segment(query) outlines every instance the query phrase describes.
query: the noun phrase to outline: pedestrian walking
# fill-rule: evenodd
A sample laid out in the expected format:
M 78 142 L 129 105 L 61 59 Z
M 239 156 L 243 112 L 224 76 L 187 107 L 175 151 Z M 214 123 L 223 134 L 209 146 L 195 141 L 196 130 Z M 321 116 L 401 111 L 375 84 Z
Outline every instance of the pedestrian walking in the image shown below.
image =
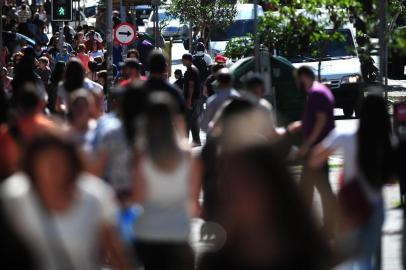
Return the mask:
M 342 228 L 355 238 L 356 250 L 347 250 L 351 256 L 355 256 L 353 264 L 347 269 L 380 269 L 375 258 L 381 241 L 384 218 L 384 201 L 382 193 L 383 186 L 395 174 L 395 153 L 391 141 L 391 125 L 385 102 L 381 96 L 370 95 L 365 98 L 362 105 L 359 129 L 355 132 L 344 132 L 334 131 L 316 147 L 312 155 L 311 162 L 313 166 L 323 166 L 331 154 L 338 150 L 343 151 L 344 161 L 344 168 L 343 175 L 344 183 L 338 197 L 344 214 Z M 352 192 L 352 196 L 345 195 Z
M 187 69 L 184 76 L 184 84 L 183 93 L 186 104 L 187 110 L 187 115 L 186 113 L 188 129 L 187 130 L 187 136 L 191 132 L 194 146 L 201 146 L 200 134 L 200 130 L 198 122 L 198 119 L 200 112 L 201 84 L 199 72 L 197 68 L 193 64 L 193 56 L 188 53 L 182 56 L 182 63 Z
M 334 98 L 330 90 L 325 86 L 315 80 L 315 74 L 311 68 L 305 66 L 298 69 L 296 74 L 298 87 L 307 94 L 307 97 L 303 119 L 301 123 L 294 123 L 287 130 L 294 133 L 300 131 L 302 135 L 303 141 L 300 147 L 298 154 L 304 161 L 300 183 L 301 189 L 305 197 L 306 206 L 310 208 L 313 202 L 314 188 L 317 188 L 321 196 L 323 211 L 323 224 L 326 235 L 333 238 L 336 227 L 335 214 L 335 209 L 336 201 L 329 180 L 329 169 L 327 161 L 319 168 L 312 168 L 308 163 L 308 156 L 313 147 L 322 141 L 335 127 L 334 114 Z
M 178 89 L 179 89 L 183 91 L 184 83 L 184 79 L 182 71 L 180 69 L 176 69 L 178 70 L 175 70 L 174 75 L 176 79 L 176 82 L 175 80 L 174 85 L 178 87 Z
M 216 94 L 210 97 L 207 101 L 206 110 L 200 123 L 200 126 L 202 130 L 207 132 L 210 131 L 211 126 L 210 125 L 211 121 L 213 120 L 215 115 L 222 106 L 226 101 L 236 97 L 239 97 L 240 95 L 233 87 L 234 80 L 232 75 L 228 69 L 224 68 L 217 72 L 216 78 L 217 80 L 216 90 Z
M 46 136 L 34 140 L 28 147 L 23 163 L 23 170 L 7 179 L 1 189 L 2 196 L 6 213 L 10 221 L 32 250 L 40 269 L 102 269 L 101 263 L 104 257 L 100 255 L 100 251 L 104 252 L 115 269 L 129 269 L 123 254 L 123 250 L 115 233 L 116 225 L 116 213 L 114 209 L 114 202 L 104 192 L 104 204 L 97 193 L 103 191 L 91 189 L 99 186 L 85 179 L 86 175 L 82 174 L 82 164 L 73 144 L 52 136 Z M 16 187 L 24 187 L 20 192 L 16 192 Z M 108 203 L 113 205 L 107 208 Z
M 196 52 L 193 56 L 192 64 L 198 69 L 201 83 L 204 83 L 210 74 L 211 70 L 212 62 L 211 56 L 206 53 L 206 49 L 203 43 L 199 42 L 196 47 Z
M 162 93 L 154 93 L 150 97 L 144 117 L 145 121 L 144 134 L 145 134 L 143 147 L 135 158 L 134 171 L 134 199 L 141 204 L 144 210 L 136 223 L 135 228 L 137 241 L 136 246 L 137 253 L 146 270 L 171 269 L 190 270 L 194 269 L 194 256 L 189 244 L 190 220 L 193 215 L 200 214 L 198 198 L 200 193 L 201 163 L 179 144 L 179 140 L 174 124 L 177 106 L 168 94 Z

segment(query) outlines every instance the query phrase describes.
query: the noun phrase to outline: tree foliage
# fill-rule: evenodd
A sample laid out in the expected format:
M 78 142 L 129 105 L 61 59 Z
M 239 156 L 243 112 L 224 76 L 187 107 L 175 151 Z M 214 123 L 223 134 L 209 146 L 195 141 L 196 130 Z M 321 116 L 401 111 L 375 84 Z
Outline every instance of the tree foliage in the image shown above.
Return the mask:
M 208 33 L 211 29 L 216 28 L 225 29 L 232 23 L 236 15 L 236 1 L 230 0 L 173 0 L 169 6 L 169 12 L 176 17 L 180 18 L 181 21 L 191 23 L 199 29 L 203 37 L 208 41 Z
M 225 51 L 225 56 L 231 59 L 237 59 L 249 56 L 253 54 L 254 50 L 253 51 L 254 45 L 254 40 L 252 36 L 248 36 L 246 37 L 237 37 L 230 40 L 227 44 Z
M 313 57 L 320 57 L 323 49 L 319 46 L 325 41 L 337 40 L 343 38 L 341 34 L 337 30 L 349 21 L 349 16 L 346 10 L 353 1 L 342 0 L 338 1 L 326 0 L 290 0 L 288 6 L 283 0 L 268 0 L 273 9 L 266 12 L 259 25 L 259 32 L 263 43 L 271 50 L 276 50 L 281 54 L 287 56 L 304 55 L 310 52 Z M 326 29 L 332 29 L 332 32 L 327 32 Z

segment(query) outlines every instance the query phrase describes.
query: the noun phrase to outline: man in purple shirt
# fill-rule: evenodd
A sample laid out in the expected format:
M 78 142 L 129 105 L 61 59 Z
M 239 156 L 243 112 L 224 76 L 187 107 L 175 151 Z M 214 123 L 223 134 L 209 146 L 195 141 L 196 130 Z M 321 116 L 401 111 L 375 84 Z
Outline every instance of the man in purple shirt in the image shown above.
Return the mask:
M 303 135 L 303 142 L 299 151 L 299 156 L 304 159 L 300 186 L 303 192 L 305 202 L 310 208 L 313 201 L 314 186 L 319 192 L 321 197 L 323 209 L 324 229 L 328 236 L 332 237 L 335 229 L 335 208 L 336 202 L 329 180 L 329 169 L 327 163 L 319 169 L 308 166 L 308 155 L 314 146 L 319 143 L 335 128 L 334 115 L 334 97 L 330 90 L 324 85 L 316 81 L 314 73 L 311 68 L 305 66 L 297 69 L 297 82 L 302 91 L 306 91 L 307 98 L 303 120 L 300 124 L 294 124 L 288 129 L 291 131 L 302 131 Z

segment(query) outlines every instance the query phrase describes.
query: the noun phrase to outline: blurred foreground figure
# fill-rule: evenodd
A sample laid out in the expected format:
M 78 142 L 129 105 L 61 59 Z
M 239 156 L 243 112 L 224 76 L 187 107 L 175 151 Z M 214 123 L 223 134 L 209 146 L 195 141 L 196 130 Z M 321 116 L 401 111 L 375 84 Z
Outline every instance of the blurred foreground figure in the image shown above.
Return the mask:
M 375 255 L 378 251 L 382 235 L 382 228 L 384 220 L 384 204 L 382 192 L 382 187 L 394 175 L 395 163 L 395 154 L 391 142 L 391 125 L 385 102 L 382 97 L 370 95 L 364 99 L 362 108 L 359 128 L 356 133 L 342 133 L 334 131 L 317 147 L 310 162 L 316 166 L 324 163 L 332 153 L 338 150 L 342 150 L 344 155 L 344 182 L 341 190 L 338 195 L 340 204 L 344 215 L 341 221 L 341 228 L 350 235 L 355 243 L 355 250 L 347 250 L 354 259 L 354 264 L 350 269 L 380 269 L 375 260 Z
M 206 221 L 210 222 L 216 219 L 215 214 L 218 203 L 218 178 L 217 171 L 219 158 L 223 155 L 248 146 L 266 143 L 277 143 L 279 138 L 274 129 L 271 112 L 263 110 L 259 104 L 243 98 L 238 97 L 227 101 L 216 115 L 213 121 L 212 131 L 203 149 L 201 154 L 204 165 L 203 182 L 203 209 L 202 218 Z M 204 240 L 210 238 L 212 233 L 210 226 L 205 226 L 208 224 L 203 224 L 201 231 L 201 238 Z M 250 123 L 250 128 L 247 130 L 247 123 Z
M 14 101 L 15 111 L 13 111 L 11 118 L 8 122 L 3 124 L 0 133 L 0 178 L 3 179 L 9 176 L 15 172 L 20 168 L 23 151 L 30 142 L 38 136 L 52 132 L 56 130 L 56 125 L 43 114 L 43 112 L 45 105 L 42 101 L 42 91 L 33 84 L 28 83 L 20 86 L 18 93 L 15 94 Z
M 144 265 L 145 270 L 156 270 L 169 269 L 190 270 L 194 269 L 194 259 L 193 252 L 189 245 L 190 222 L 191 216 L 199 213 L 199 204 L 198 200 L 200 188 L 201 167 L 199 161 L 192 157 L 190 152 L 181 147 L 179 137 L 175 129 L 176 104 L 167 93 L 155 93 L 150 96 L 150 103 L 147 108 L 144 116 L 145 124 L 144 136 L 145 144 L 142 150 L 135 158 L 134 179 L 134 199 L 143 206 L 143 212 L 135 227 L 137 240 L 136 247 L 139 258 Z
M 198 269 L 202 270 L 229 269 L 249 269 L 286 270 L 309 269 L 315 270 L 328 269 L 329 257 L 329 248 L 318 233 L 315 223 L 310 214 L 309 209 L 303 207 L 303 201 L 297 187 L 280 158 L 273 151 L 268 145 L 257 145 L 234 151 L 222 157 L 218 166 L 219 192 L 218 205 L 214 213 L 218 222 L 224 229 L 226 233 L 224 246 L 219 246 L 217 251 L 206 253 L 201 260 Z
M 100 255 L 101 250 L 107 255 L 115 269 L 127 269 L 120 246 L 115 234 L 116 209 L 111 191 L 100 180 L 82 172 L 82 164 L 73 144 L 52 136 L 44 136 L 36 139 L 29 145 L 26 151 L 23 163 L 23 170 L 7 179 L 1 187 L 1 195 L 3 199 L 4 209 L 11 223 L 33 252 L 40 269 L 50 270 L 69 269 L 101 269 L 103 259 Z

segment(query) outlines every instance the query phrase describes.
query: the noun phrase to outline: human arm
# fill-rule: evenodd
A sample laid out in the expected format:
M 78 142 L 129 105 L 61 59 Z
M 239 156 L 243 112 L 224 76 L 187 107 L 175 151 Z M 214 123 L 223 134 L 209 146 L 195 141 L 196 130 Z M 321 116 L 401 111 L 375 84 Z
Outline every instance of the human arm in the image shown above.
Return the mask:
M 299 151 L 299 156 L 303 157 L 304 156 L 306 155 L 311 147 L 317 140 L 320 136 L 324 129 L 327 122 L 327 117 L 326 113 L 322 112 L 317 112 L 316 115 L 315 120 L 315 124 L 313 129 L 308 137 L 304 142 L 301 147 Z
M 202 179 L 203 165 L 201 159 L 196 157 L 192 158 L 191 174 L 190 195 L 190 206 L 191 212 L 193 217 L 197 217 L 200 216 L 201 212 L 201 206 L 199 200 L 200 194 L 202 187 Z
M 195 82 L 193 80 L 189 80 L 187 86 L 187 98 L 186 103 L 187 101 L 187 107 L 190 109 L 192 109 L 192 99 L 194 91 Z
M 119 239 L 116 226 L 108 224 L 103 224 L 101 231 L 101 241 L 102 249 L 109 263 L 116 270 L 127 270 L 131 269 L 130 267 L 130 263 L 125 255 L 124 247 Z
M 135 157 L 134 159 L 133 176 L 133 191 L 132 193 L 134 202 L 141 203 L 145 200 L 146 187 L 145 183 L 145 179 L 143 174 L 141 170 L 142 160 L 142 156 L 139 152 Z

